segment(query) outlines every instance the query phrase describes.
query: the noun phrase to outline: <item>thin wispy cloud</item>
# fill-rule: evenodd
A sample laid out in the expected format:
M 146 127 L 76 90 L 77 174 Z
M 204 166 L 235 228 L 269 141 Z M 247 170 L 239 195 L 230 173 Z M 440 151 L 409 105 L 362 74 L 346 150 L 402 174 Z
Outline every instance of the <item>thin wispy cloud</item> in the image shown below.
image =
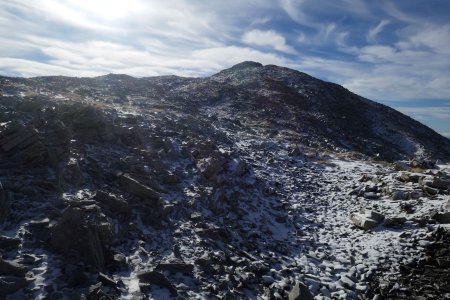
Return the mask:
M 450 22 L 446 13 L 450 8 L 450 3 L 436 0 L 424 1 L 415 0 L 398 2 L 351 0 L 321 1 L 305 0 L 250 0 L 246 1 L 156 0 L 10 0 L 0 2 L 0 74 L 12 76 L 68 75 L 73 76 L 95 76 L 107 73 L 125 73 L 135 76 L 147 76 L 173 74 L 185 76 L 206 76 L 244 60 L 251 60 L 291 67 L 328 81 L 336 82 L 363 96 L 379 101 L 390 100 L 423 103 L 431 100 L 446 103 L 450 100 Z
M 367 38 L 368 42 L 376 42 L 377 38 L 377 37 L 385 28 L 390 22 L 387 20 L 381 20 L 375 27 L 371 28 L 370 29 L 367 34 Z
M 244 43 L 252 45 L 263 46 L 269 47 L 281 52 L 284 52 L 290 54 L 296 54 L 296 51 L 291 46 L 287 45 L 284 37 L 280 34 L 274 31 L 270 30 L 270 31 L 254 30 L 247 32 L 243 35 L 242 40 Z

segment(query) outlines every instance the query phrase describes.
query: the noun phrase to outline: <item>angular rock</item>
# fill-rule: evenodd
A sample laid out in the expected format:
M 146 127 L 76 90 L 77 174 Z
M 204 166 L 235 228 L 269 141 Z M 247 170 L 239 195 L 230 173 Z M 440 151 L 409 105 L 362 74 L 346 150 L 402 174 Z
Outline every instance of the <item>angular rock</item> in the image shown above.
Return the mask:
M 84 181 L 82 172 L 80 168 L 77 160 L 73 158 L 71 158 L 67 164 L 65 169 L 64 172 L 64 177 L 66 182 L 70 184 L 78 185 L 83 183 L 83 181 Z
M 5 190 L 4 190 L 2 185 L 0 181 L 0 223 L 3 223 L 6 219 L 9 214 L 10 210 L 10 194 Z
M 431 196 L 431 197 L 435 196 L 439 194 L 439 189 L 431 187 L 432 186 L 425 185 L 423 186 L 422 187 L 422 188 L 426 195 Z
M 126 201 L 115 196 L 100 190 L 97 190 L 93 200 L 95 200 L 100 203 L 100 206 L 105 207 L 111 211 L 117 213 L 127 214 L 126 215 L 130 214 L 130 209 L 128 204 Z
M 0 276 L 0 298 L 7 295 L 14 293 L 28 285 L 28 283 L 26 279 L 22 277 L 6 276 Z
M 373 211 L 366 211 L 366 213 L 364 214 L 357 213 L 353 213 L 350 215 L 350 219 L 354 225 L 360 228 L 365 230 L 369 230 L 374 228 L 378 226 L 382 221 L 385 217 L 381 214 Z
M 20 157 L 23 163 L 32 166 L 40 165 L 46 161 L 48 154 L 46 146 L 40 141 L 40 137 L 37 130 L 31 126 L 26 126 L 16 123 L 10 124 L 7 129 L 0 133 L 0 149 L 13 156 Z
M 421 177 L 423 177 L 423 175 L 419 173 L 402 172 L 399 177 L 396 178 L 401 181 L 406 182 L 418 183 Z
M 162 177 L 162 182 L 165 184 L 176 184 L 180 182 L 180 177 L 174 174 L 168 174 Z
M 436 220 L 438 223 L 445 224 L 449 224 L 450 222 L 450 211 L 446 211 L 448 212 L 437 212 L 432 215 L 432 218 Z
M 296 282 L 294 286 L 290 292 L 289 291 L 288 299 L 291 300 L 313 300 L 314 298 L 307 286 L 302 283 L 298 282 Z
M 421 184 L 437 189 L 442 190 L 448 190 L 450 187 L 450 180 L 443 179 L 438 177 L 434 177 L 430 179 L 423 179 L 421 182 Z
M 103 284 L 103 285 L 108 286 L 115 288 L 117 287 L 117 282 L 113 279 L 105 274 L 104 274 L 100 272 L 98 276 L 97 280 Z
M 376 200 L 380 198 L 380 195 L 374 192 L 366 192 L 363 194 L 364 198 L 371 200 Z
M 355 286 L 356 285 L 354 281 L 349 278 L 345 276 L 344 276 L 340 278 L 340 281 L 344 287 L 351 289 L 353 289 Z
M 383 223 L 383 226 L 387 228 L 398 228 L 402 227 L 407 220 L 406 218 L 402 217 L 394 217 L 390 218 L 386 218 Z
M 123 174 L 120 178 L 121 182 L 126 188 L 129 193 L 141 198 L 151 201 L 154 204 L 159 204 L 160 202 L 160 194 L 153 189 L 148 186 L 143 184 L 128 174 Z
M 51 245 L 57 250 L 68 256 L 75 255 L 84 262 L 89 264 L 100 270 L 104 269 L 106 252 L 108 247 L 112 240 L 113 236 L 111 226 L 100 214 L 98 210 L 94 207 L 93 211 L 86 211 L 79 208 L 70 207 L 65 211 L 56 225 L 51 230 Z
M 6 152 L 10 151 L 14 149 L 22 149 L 35 142 L 36 141 L 36 137 L 38 133 L 36 129 L 18 124 L 12 124 L 8 129 L 7 135 L 3 137 L 0 141 L 0 146 L 2 150 Z
M 366 210 L 365 213 L 365 215 L 369 218 L 370 218 L 378 222 L 382 222 L 385 218 L 386 217 L 382 214 L 375 211 L 370 210 Z
M 114 254 L 113 259 L 113 264 L 116 268 L 120 269 L 125 268 L 128 266 L 127 263 L 127 259 L 125 255 L 121 253 L 116 253 L 118 254 Z
M 63 269 L 62 275 L 61 277 L 69 287 L 85 287 L 89 285 L 90 281 L 90 280 L 87 275 L 84 271 L 84 264 L 80 264 L 76 262 L 72 263 L 66 263 Z
M 207 158 L 202 159 L 198 161 L 197 166 L 201 175 L 206 179 L 209 179 L 215 176 L 219 173 L 223 171 L 226 160 L 222 155 L 217 152 L 214 152 L 212 156 Z
M 22 241 L 18 238 L 13 238 L 5 236 L 0 236 L 0 249 L 7 249 L 18 248 L 21 242 Z
M 140 127 L 134 126 L 115 126 L 114 129 L 114 135 L 118 137 L 120 142 L 126 145 L 133 146 L 138 146 L 143 144 L 145 140 L 145 136 L 144 133 Z
M 418 158 L 411 160 L 409 164 L 410 164 L 411 168 L 428 169 L 432 169 L 436 166 L 434 162 L 430 160 Z
M 72 125 L 74 136 L 77 139 L 87 143 L 97 143 L 100 141 L 105 141 L 110 140 L 113 133 L 105 130 L 107 125 L 104 115 L 99 110 L 92 106 L 85 106 L 74 109 L 72 116 L 67 116 L 72 118 L 69 120 L 64 120 L 65 124 L 72 123 Z
M 27 268 L 15 262 L 11 261 L 7 261 L 0 258 L 0 275 L 6 275 L 23 276 L 28 272 Z
M 398 161 L 394 163 L 393 162 L 393 166 L 396 171 L 405 171 L 409 169 L 409 165 L 406 162 L 402 161 Z
M 137 276 L 141 282 L 153 284 L 168 289 L 172 295 L 173 296 L 177 296 L 178 293 L 176 289 L 167 278 L 162 273 L 155 271 L 146 271 L 148 272 L 143 272 L 138 274 Z
M 172 262 L 168 263 L 159 263 L 155 269 L 159 271 L 167 271 L 171 273 L 180 273 L 188 275 L 192 275 L 194 269 L 194 265 L 180 262 Z

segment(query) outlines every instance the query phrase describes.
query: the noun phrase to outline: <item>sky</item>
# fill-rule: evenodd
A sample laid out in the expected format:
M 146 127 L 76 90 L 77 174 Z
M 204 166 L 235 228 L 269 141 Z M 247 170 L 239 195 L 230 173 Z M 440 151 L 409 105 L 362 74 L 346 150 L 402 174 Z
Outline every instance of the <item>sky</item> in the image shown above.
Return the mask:
M 107 0 L 0 0 L 0 74 L 8 76 L 43 76 L 47 75 L 96 76 L 111 73 L 123 73 L 138 77 L 173 74 L 183 76 L 207 76 L 246 60 L 289 67 L 309 74 L 315 77 L 340 84 L 357 94 L 392 107 L 418 120 L 450 138 L 450 0 L 399 0 L 395 1 L 329 0 Z

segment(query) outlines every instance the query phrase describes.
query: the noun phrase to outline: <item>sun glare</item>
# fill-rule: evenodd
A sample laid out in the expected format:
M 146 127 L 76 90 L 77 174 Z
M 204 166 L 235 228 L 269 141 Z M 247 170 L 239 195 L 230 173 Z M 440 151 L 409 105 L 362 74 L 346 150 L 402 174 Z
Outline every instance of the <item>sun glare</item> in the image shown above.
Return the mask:
M 70 0 L 71 4 L 87 13 L 106 19 L 114 19 L 123 18 L 128 16 L 134 12 L 139 11 L 140 4 L 138 0 Z

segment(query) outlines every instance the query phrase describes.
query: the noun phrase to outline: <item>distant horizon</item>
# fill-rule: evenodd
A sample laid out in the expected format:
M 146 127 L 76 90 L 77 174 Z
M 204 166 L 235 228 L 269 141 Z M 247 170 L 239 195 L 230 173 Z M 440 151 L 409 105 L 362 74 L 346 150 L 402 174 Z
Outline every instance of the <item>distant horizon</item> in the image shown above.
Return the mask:
M 426 1 L 416 0 L 384 1 L 344 0 L 328 1 L 294 0 L 203 1 L 119 0 L 11 0 L 0 2 L 0 74 L 11 77 L 30 77 L 56 75 L 76 77 L 93 77 L 111 73 L 142 77 L 169 75 L 189 77 L 205 77 L 242 61 L 248 60 L 288 67 L 311 75 L 319 79 L 339 84 L 361 96 L 393 107 L 427 125 L 443 135 L 450 137 L 450 20 L 447 13 L 450 9 L 450 1 L 434 0 Z

